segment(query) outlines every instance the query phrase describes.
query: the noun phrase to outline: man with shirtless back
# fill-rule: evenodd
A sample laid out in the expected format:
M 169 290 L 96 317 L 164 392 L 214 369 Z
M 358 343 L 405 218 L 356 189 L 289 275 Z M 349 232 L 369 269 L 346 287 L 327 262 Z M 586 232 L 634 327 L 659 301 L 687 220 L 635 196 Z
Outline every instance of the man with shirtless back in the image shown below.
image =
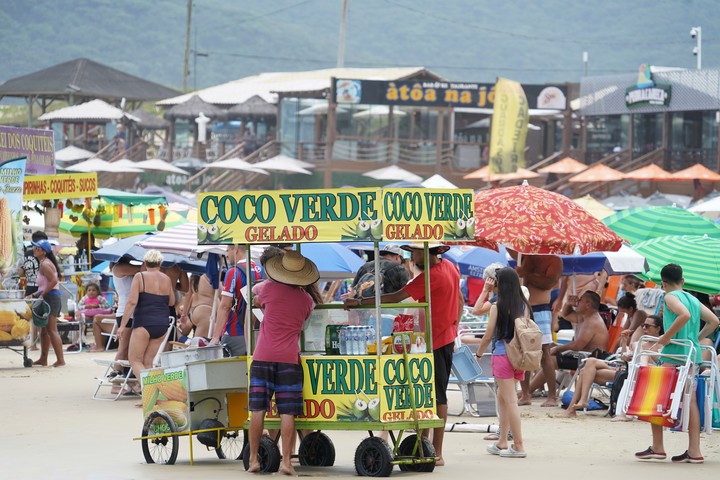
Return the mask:
M 571 296 L 568 303 L 563 307 L 562 316 L 575 325 L 575 333 L 574 340 L 566 344 L 553 347 L 550 352 L 553 356 L 566 351 L 578 351 L 591 352 L 597 349 L 606 351 L 609 338 L 609 333 L 604 321 L 599 313 L 600 297 L 595 291 L 585 291 L 579 298 Z
M 550 346 L 552 342 L 552 315 L 551 294 L 552 290 L 558 288 L 558 284 L 562 274 L 563 266 L 560 257 L 549 255 L 529 255 L 521 257 L 517 270 L 530 294 L 529 301 L 533 310 L 533 316 L 543 335 L 542 340 L 543 345 L 542 350 L 541 368 L 543 374 L 542 378 L 554 379 L 555 371 L 555 363 L 550 354 Z M 522 392 L 518 401 L 518 405 L 527 405 L 531 403 L 530 375 L 529 371 L 521 383 Z M 554 407 L 558 404 L 555 381 L 548 381 L 548 396 L 542 407 Z M 511 251 L 512 257 L 517 258 L 517 253 Z

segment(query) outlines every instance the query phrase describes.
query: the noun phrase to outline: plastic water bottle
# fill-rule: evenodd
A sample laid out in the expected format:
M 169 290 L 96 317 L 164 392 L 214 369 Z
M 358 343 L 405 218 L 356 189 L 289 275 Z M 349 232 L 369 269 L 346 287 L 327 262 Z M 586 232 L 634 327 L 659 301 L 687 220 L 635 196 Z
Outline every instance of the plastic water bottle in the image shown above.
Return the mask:
M 376 338 L 376 332 L 374 328 L 375 327 L 369 326 L 366 329 L 366 354 L 369 354 L 370 349 L 374 344 L 375 346 Z
M 347 355 L 347 331 L 348 327 L 344 326 L 339 330 L 339 347 L 340 355 Z
M 361 355 L 360 346 L 361 341 L 360 338 L 360 328 L 354 325 L 351 329 L 351 336 L 352 340 L 351 342 L 352 346 L 352 350 L 351 355 Z

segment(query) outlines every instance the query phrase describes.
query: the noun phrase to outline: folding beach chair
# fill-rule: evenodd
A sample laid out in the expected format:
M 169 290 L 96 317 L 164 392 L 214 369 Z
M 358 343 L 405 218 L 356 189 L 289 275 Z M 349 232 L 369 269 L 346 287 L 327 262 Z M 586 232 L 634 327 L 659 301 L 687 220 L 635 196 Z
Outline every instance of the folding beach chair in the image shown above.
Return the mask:
M 453 354 L 452 375 L 448 385 L 456 385 L 463 396 L 463 408 L 457 415 L 467 413 L 476 417 L 497 416 L 495 384 L 494 379 L 491 375 L 491 361 L 492 357 L 490 353 L 484 354 L 480 360 L 474 355 L 478 345 L 464 345 L 461 341 L 461 335 L 458 335 L 456 342 L 456 349 Z M 477 333 L 484 334 L 484 330 L 464 329 L 460 334 L 473 334 Z
M 701 431 L 711 434 L 713 430 L 713 410 L 718 409 L 718 399 L 720 399 L 720 382 L 718 382 L 718 376 L 719 372 L 717 360 L 717 354 L 715 348 L 711 346 L 700 346 L 701 352 L 708 352 L 711 360 L 703 361 L 701 366 L 705 368 L 705 372 L 697 376 L 697 400 L 700 411 L 701 419 Z
M 127 387 L 140 386 L 140 378 L 133 375 L 133 371 L 128 360 L 119 360 L 101 359 L 95 358 L 94 362 L 106 368 L 103 375 L 94 378 L 98 381 L 96 389 L 92 397 L 95 400 L 107 400 L 116 401 L 127 391 Z M 169 325 L 163 340 L 153 361 L 153 366 L 159 366 L 160 362 L 160 353 L 163 352 L 175 327 L 175 317 L 169 317 Z M 100 394 L 109 388 L 112 393 L 113 387 L 117 387 L 117 392 L 108 394 Z M 116 364 L 123 368 L 123 373 L 118 373 L 115 369 Z
M 692 342 L 684 340 L 671 340 L 671 344 L 687 347 L 689 353 L 685 355 L 674 355 L 664 354 L 651 350 L 643 350 L 641 345 L 654 343 L 658 338 L 644 335 L 638 341 L 626 380 L 627 390 L 623 399 L 621 411 L 631 416 L 637 416 L 640 420 L 669 427 L 679 427 L 683 430 L 687 428 L 689 417 L 689 408 L 682 409 L 682 418 L 679 418 L 682 403 L 690 401 L 692 388 L 694 388 L 695 358 L 695 349 Z M 666 361 L 671 360 L 678 363 L 658 365 L 647 365 L 650 359 Z

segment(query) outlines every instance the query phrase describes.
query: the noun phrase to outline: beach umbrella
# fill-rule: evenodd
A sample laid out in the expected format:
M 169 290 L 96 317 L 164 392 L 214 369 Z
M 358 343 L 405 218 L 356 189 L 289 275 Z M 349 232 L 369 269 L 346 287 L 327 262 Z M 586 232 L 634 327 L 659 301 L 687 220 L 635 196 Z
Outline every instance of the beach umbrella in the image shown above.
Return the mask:
M 315 165 L 313 164 L 280 154 L 267 160 L 253 164 L 254 167 L 266 170 L 281 171 L 291 173 L 300 173 L 310 175 L 313 173 L 306 169 L 315 167 Z
M 684 195 L 664 193 L 657 191 L 646 198 L 647 206 L 675 206 L 686 209 L 692 200 L 692 196 Z
M 153 235 L 151 234 L 141 234 L 120 239 L 93 252 L 93 258 L 106 261 L 116 262 L 122 258 L 127 258 L 138 261 L 142 261 L 146 252 L 151 249 L 140 246 L 139 243 Z M 196 273 L 204 273 L 206 262 L 205 260 L 200 260 L 192 259 L 187 256 L 164 252 L 162 266 L 168 268 L 176 264 L 185 271 Z
M 625 179 L 643 181 L 663 181 L 672 180 L 672 174 L 655 164 L 651 164 L 626 173 L 625 174 Z
M 603 164 L 597 164 L 568 179 L 569 182 L 574 183 L 605 182 L 609 182 L 623 180 L 624 176 L 622 172 L 611 168 Z
M 435 173 L 420 184 L 426 188 L 430 188 L 437 189 L 435 188 L 443 189 L 447 188 L 452 189 L 457 189 L 458 187 L 440 175 Z
M 184 175 L 190 175 L 190 173 L 183 169 L 173 165 L 172 164 L 156 158 L 157 159 L 151 159 L 138 162 L 135 162 L 136 167 L 145 170 L 161 171 L 166 172 L 179 174 Z
M 238 170 L 268 175 L 268 171 L 261 169 L 263 168 L 256 167 L 256 164 L 251 164 L 246 161 L 236 157 L 228 159 L 214 162 L 206 165 L 206 168 L 221 169 L 227 169 Z
M 553 173 L 561 175 L 579 173 L 588 168 L 588 166 L 570 157 L 566 157 L 546 167 L 539 168 L 538 173 Z
M 100 172 L 123 173 L 138 173 L 143 172 L 143 170 L 134 166 L 128 166 L 114 162 L 109 162 L 96 157 L 97 158 L 91 158 L 77 164 L 62 168 L 63 170 L 78 172 Z
M 480 191 L 475 196 L 475 237 L 476 245 L 496 249 L 499 244 L 525 254 L 583 254 L 595 251 L 617 251 L 623 242 L 620 237 L 576 203 L 561 194 L 530 186 L 525 181 L 522 185 Z
M 688 211 L 699 214 L 703 216 L 713 220 L 717 220 L 720 216 L 720 195 L 711 199 L 698 203 L 687 209 Z
M 315 263 L 323 279 L 338 279 L 354 277 L 356 272 L 365 262 L 362 258 L 357 255 L 347 248 L 336 243 L 303 243 L 300 248 L 301 253 Z
M 490 173 L 489 166 L 485 166 L 464 176 L 463 179 L 475 179 L 499 181 L 508 180 L 519 180 L 536 178 L 540 176 L 538 173 L 522 168 L 518 168 L 515 172 L 509 173 Z
M 172 253 L 187 256 L 200 256 L 206 253 L 214 253 L 225 254 L 227 247 L 226 245 L 198 245 L 198 225 L 195 223 L 187 222 L 142 240 L 139 245 L 148 249 L 156 249 L 164 253 Z
M 703 181 L 711 181 L 713 182 L 720 181 L 720 174 L 710 169 L 699 163 L 692 166 L 674 173 L 672 175 L 672 179 L 680 181 L 691 181 L 697 179 Z
M 605 198 L 601 203 L 614 210 L 615 211 L 623 210 L 631 208 L 642 207 L 647 205 L 647 200 L 644 198 L 637 195 L 619 194 L 620 195 L 615 195 Z
M 390 166 L 381 168 L 364 173 L 361 175 L 380 180 L 390 180 L 405 181 L 418 184 L 423 180 L 421 177 L 411 172 L 394 165 Z
M 626 245 L 622 245 L 618 251 L 599 252 L 595 252 L 584 255 L 562 255 L 561 258 L 563 262 L 563 275 L 580 274 L 589 274 L 605 270 L 609 276 L 640 273 L 647 271 L 648 265 L 646 259 L 632 248 Z
M 720 239 L 694 235 L 684 235 L 680 236 L 667 236 L 654 238 L 637 244 L 632 248 L 647 259 L 649 267 L 647 272 L 638 276 L 654 281 L 657 285 L 661 283 L 660 272 L 665 265 L 672 263 L 680 265 L 683 269 L 684 289 L 714 295 L 720 291 Z
M 484 271 L 487 266 L 493 263 L 500 263 L 505 266 L 508 265 L 508 259 L 507 250 L 501 245 L 497 251 L 486 248 L 477 247 L 471 248 L 467 251 L 458 259 L 457 264 L 461 274 L 479 278 L 483 278 Z
M 68 162 L 87 159 L 93 157 L 96 153 L 71 145 L 62 149 L 55 151 L 55 160 L 62 162 Z
M 586 196 L 574 199 L 572 200 L 586 210 L 592 215 L 596 218 L 601 219 L 606 217 L 615 213 L 615 211 L 597 200 L 590 195 L 586 195 Z
M 680 208 L 668 206 L 650 206 L 623 210 L 603 219 L 603 223 L 632 245 L 650 239 L 664 236 L 685 234 L 692 235 L 707 235 L 714 238 L 720 238 L 720 226 L 700 215 Z

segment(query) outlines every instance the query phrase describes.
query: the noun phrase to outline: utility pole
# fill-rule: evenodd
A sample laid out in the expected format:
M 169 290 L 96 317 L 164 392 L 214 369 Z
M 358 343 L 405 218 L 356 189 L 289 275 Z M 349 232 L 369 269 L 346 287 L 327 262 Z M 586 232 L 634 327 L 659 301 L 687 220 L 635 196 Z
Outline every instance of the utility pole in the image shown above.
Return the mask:
M 697 59 L 697 68 L 698 70 L 702 69 L 702 28 L 699 26 L 695 27 L 692 27 L 690 33 L 691 38 L 696 39 L 696 45 L 693 49 L 693 53 Z
M 588 66 L 589 56 L 587 51 L 583 51 L 583 56 L 584 72 L 584 76 L 587 77 L 588 73 Z
M 187 0 L 186 30 L 185 49 L 184 55 L 183 78 L 183 92 L 187 92 L 188 88 L 189 67 L 190 55 L 190 45 L 191 27 L 192 5 L 193 0 Z
M 340 30 L 338 51 L 337 58 L 337 68 L 341 68 L 344 67 L 345 42 L 346 28 L 346 22 L 347 12 L 348 0 L 343 0 L 342 13 Z

